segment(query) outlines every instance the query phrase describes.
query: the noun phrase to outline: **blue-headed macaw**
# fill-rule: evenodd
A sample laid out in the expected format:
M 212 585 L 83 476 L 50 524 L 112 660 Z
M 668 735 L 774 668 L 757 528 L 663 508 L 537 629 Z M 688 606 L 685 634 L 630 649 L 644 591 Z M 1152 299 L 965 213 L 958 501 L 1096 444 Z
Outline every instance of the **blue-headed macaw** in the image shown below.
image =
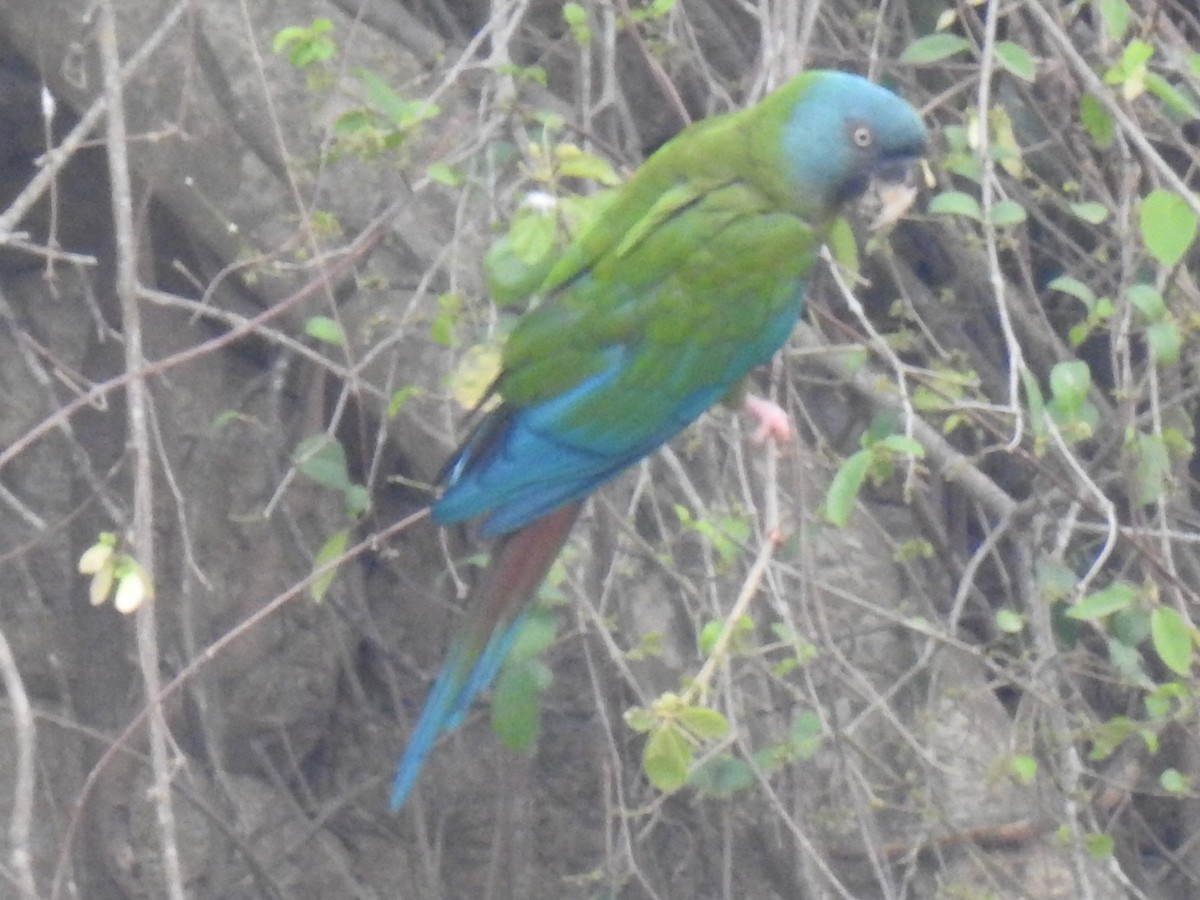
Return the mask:
M 768 361 L 785 342 L 801 314 L 805 284 L 826 233 L 842 204 L 862 194 L 874 177 L 898 181 L 925 149 L 926 132 L 916 111 L 895 94 L 858 76 L 834 70 L 803 73 L 749 109 L 707 119 L 686 129 L 646 160 L 592 224 L 568 246 L 535 292 L 540 302 L 520 319 L 503 348 L 500 373 L 490 391 L 501 402 L 486 413 L 448 463 L 431 514 L 443 526 L 477 518 L 481 537 L 497 539 L 492 556 L 399 765 L 390 804 L 399 809 L 412 789 L 422 762 L 440 733 L 459 724 L 477 694 L 489 685 L 511 646 L 531 596 L 558 554 L 588 494 L 677 434 L 717 401 L 736 395 L 749 370 Z

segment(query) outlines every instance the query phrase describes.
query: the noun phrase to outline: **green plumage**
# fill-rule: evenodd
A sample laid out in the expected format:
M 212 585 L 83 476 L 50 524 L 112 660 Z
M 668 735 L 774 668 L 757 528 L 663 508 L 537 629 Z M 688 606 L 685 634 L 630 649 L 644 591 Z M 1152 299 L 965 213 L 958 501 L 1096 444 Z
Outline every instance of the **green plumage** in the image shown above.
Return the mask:
M 693 379 L 692 369 L 720 370 L 721 361 L 761 333 L 776 316 L 798 302 L 796 284 L 810 272 L 830 210 L 822 210 L 820 199 L 798 193 L 785 182 L 781 143 L 769 137 L 780 134 L 796 100 L 818 73 L 808 73 L 755 107 L 698 123 L 664 146 L 635 174 L 597 221 L 569 248 L 542 285 L 543 304 L 522 319 L 506 344 L 497 390 L 504 400 L 518 407 L 533 405 L 563 392 L 606 367 L 605 347 L 638 344 L 638 356 L 612 389 L 628 397 L 656 390 L 666 375 L 683 384 Z M 663 395 L 639 404 L 639 417 L 654 418 L 672 399 Z M 602 413 L 605 396 L 581 405 L 576 415 L 581 421 Z M 674 349 L 686 343 L 709 351 L 680 358 Z M 673 363 L 683 363 L 684 371 L 664 372 Z
M 841 203 L 859 194 L 874 175 L 893 173 L 924 151 L 925 133 L 917 113 L 894 94 L 846 72 L 814 72 L 799 76 L 752 108 L 693 125 L 657 152 L 620 188 L 592 225 L 569 246 L 535 291 L 537 303 L 519 322 L 506 343 L 494 391 L 502 402 L 485 414 L 447 466 L 432 517 L 443 524 L 478 518 L 480 535 L 499 539 L 467 622 L 453 645 L 399 766 L 392 796 L 393 807 L 402 805 L 437 734 L 460 723 L 475 695 L 489 684 L 512 644 L 528 599 L 558 551 L 590 492 L 673 437 L 714 403 L 737 391 L 750 368 L 764 363 L 785 342 L 801 312 L 804 287 L 825 234 Z

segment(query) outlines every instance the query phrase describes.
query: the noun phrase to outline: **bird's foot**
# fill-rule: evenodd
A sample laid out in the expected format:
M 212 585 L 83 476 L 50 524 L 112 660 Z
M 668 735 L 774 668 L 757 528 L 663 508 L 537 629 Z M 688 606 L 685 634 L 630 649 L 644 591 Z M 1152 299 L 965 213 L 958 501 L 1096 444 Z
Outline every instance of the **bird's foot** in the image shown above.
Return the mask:
M 756 421 L 758 426 L 751 438 L 752 444 L 762 445 L 769 439 L 780 445 L 790 443 L 793 438 L 793 431 L 790 417 L 779 405 L 768 399 L 748 393 L 743 402 L 743 410 Z

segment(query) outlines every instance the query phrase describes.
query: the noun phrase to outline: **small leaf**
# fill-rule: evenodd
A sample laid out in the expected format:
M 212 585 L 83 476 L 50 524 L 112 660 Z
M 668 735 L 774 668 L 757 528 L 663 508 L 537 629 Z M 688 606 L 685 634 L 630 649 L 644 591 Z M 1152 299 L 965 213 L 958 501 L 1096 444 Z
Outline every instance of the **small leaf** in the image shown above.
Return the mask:
M 349 531 L 344 529 L 333 534 L 324 543 L 314 558 L 313 567 L 315 571 L 331 561 L 338 558 L 345 552 L 349 539 Z M 336 576 L 337 571 L 335 567 L 317 577 L 310 586 L 310 595 L 314 602 L 320 603 Z
M 1156 363 L 1167 365 L 1179 361 L 1183 340 L 1181 332 L 1175 322 L 1168 320 L 1153 323 L 1146 329 L 1146 339 L 1151 351 L 1151 355 Z
M 954 191 L 948 191 L 937 194 L 933 197 L 928 205 L 929 214 L 960 215 L 982 222 L 982 211 L 978 202 L 973 196 L 962 192 Z
M 358 69 L 356 73 L 363 83 L 367 102 L 372 108 L 381 113 L 395 124 L 402 124 L 407 122 L 413 111 L 411 104 L 400 96 L 382 77 L 370 70 Z
M 1049 282 L 1047 287 L 1073 296 L 1080 300 L 1090 309 L 1096 303 L 1096 296 L 1093 290 L 1082 282 L 1069 276 L 1059 276 Z
M 584 151 L 575 145 L 567 143 L 556 147 L 555 154 L 558 160 L 559 175 L 579 178 L 597 182 L 606 186 L 616 186 L 622 181 L 609 162 L 601 157 Z
M 971 43 L 963 37 L 946 33 L 936 33 L 918 38 L 905 49 L 899 58 L 899 62 L 914 65 L 922 65 L 936 62 L 971 48 Z
M 699 648 L 702 654 L 707 655 L 711 654 L 723 630 L 723 622 L 715 620 L 710 620 L 704 624 L 701 630 L 698 642 Z
M 89 586 L 89 601 L 92 606 L 102 605 L 107 599 L 111 591 L 115 579 L 114 568 L 110 565 L 96 571 L 91 578 Z
M 1002 632 L 1013 634 L 1019 633 L 1024 629 L 1025 625 L 1024 617 L 1019 613 L 1010 609 L 1002 608 L 996 612 L 995 618 L 997 626 Z
M 387 412 L 387 418 L 394 418 L 407 403 L 411 399 L 421 393 L 420 388 L 416 385 L 408 385 L 394 392 L 389 401 Z
M 858 251 L 858 244 L 849 221 L 843 216 L 839 216 L 835 220 L 826 237 L 827 244 L 834 259 L 842 268 L 851 273 L 857 275 L 860 270 L 860 261 Z
M 900 434 L 892 434 L 884 437 L 872 445 L 884 448 L 898 454 L 909 455 L 922 460 L 925 456 L 925 448 L 917 439 Z
M 113 597 L 114 608 L 120 613 L 129 614 L 136 611 L 152 594 L 148 580 L 141 568 L 135 565 L 131 570 L 119 575 L 117 587 Z
M 474 410 L 484 399 L 500 372 L 501 358 L 501 349 L 498 344 L 490 342 L 471 346 L 463 355 L 451 376 L 449 385 L 452 395 L 463 409 Z
M 530 611 L 521 625 L 514 639 L 505 661 L 505 665 L 523 663 L 529 660 L 535 659 L 552 645 L 558 636 L 558 619 L 551 609 L 540 605 Z
M 515 216 L 508 236 L 512 252 L 516 255 L 519 260 L 529 266 L 534 266 L 548 256 L 555 248 L 556 222 L 552 206 L 549 210 L 536 202 L 531 205 L 523 205 Z
M 789 744 L 796 757 L 802 760 L 811 759 L 819 749 L 824 737 L 824 726 L 818 713 L 813 710 L 802 710 L 793 721 L 789 738 Z
M 1193 644 L 1191 628 L 1177 611 L 1172 608 L 1158 605 L 1152 612 L 1150 621 L 1152 643 L 1161 660 L 1174 672 L 1182 678 L 1190 673 Z
M 1152 94 L 1158 97 L 1170 111 L 1181 118 L 1188 120 L 1200 118 L 1200 109 L 1187 94 L 1182 92 L 1160 75 L 1149 70 L 1145 77 L 1146 88 Z
M 293 454 L 293 460 L 303 474 L 322 485 L 340 491 L 344 490 L 350 483 L 348 475 L 345 452 L 340 443 L 324 434 L 318 434 L 305 439 L 299 444 Z
M 309 336 L 321 341 L 337 346 L 344 346 L 345 342 L 340 326 L 331 318 L 324 316 L 315 316 L 308 319 L 305 324 L 305 331 Z
M 1139 504 L 1152 504 L 1165 496 L 1171 468 L 1170 460 L 1165 441 L 1159 435 L 1136 432 L 1127 444 L 1134 457 L 1135 500 Z
M 1004 68 L 1012 74 L 1028 82 L 1034 82 L 1036 74 L 1036 64 L 1026 49 L 1010 41 L 1005 40 L 998 42 L 995 46 L 995 53 Z
M 1090 224 L 1100 224 L 1108 218 L 1109 214 L 1107 207 L 1095 201 L 1070 203 L 1069 207 L 1075 216 Z
M 858 495 L 872 464 L 872 453 L 868 450 L 859 450 L 845 460 L 831 482 L 825 502 L 825 516 L 828 521 L 838 527 L 845 527 Z
M 504 666 L 492 695 L 491 716 L 493 730 L 505 746 L 514 751 L 524 751 L 532 745 L 540 733 L 541 717 L 540 693 L 551 683 L 553 676 L 548 667 L 538 659 L 528 659 L 515 666 Z
M 641 707 L 632 707 L 624 713 L 624 720 L 631 729 L 640 733 L 648 732 L 658 724 L 659 720 L 651 711 Z
M 1187 793 L 1190 789 L 1189 779 L 1177 770 L 1173 768 L 1167 768 L 1160 774 L 1159 782 L 1163 789 L 1170 793 L 1177 794 L 1182 794 Z
M 652 732 L 646 743 L 643 754 L 643 768 L 650 782 L 663 793 L 671 793 L 682 787 L 687 781 L 688 770 L 692 762 L 693 750 L 677 726 L 671 723 L 662 723 Z
M 754 772 L 747 763 L 728 754 L 719 754 L 702 763 L 691 775 L 689 784 L 708 795 L 719 797 L 726 797 L 748 790 L 755 782 Z
M 1086 362 L 1078 360 L 1057 363 L 1052 369 L 1050 375 L 1050 386 L 1055 401 L 1063 412 L 1076 413 L 1086 400 L 1091 386 L 1091 372 Z
M 725 737 L 730 732 L 730 724 L 726 717 L 719 712 L 710 708 L 699 706 L 692 706 L 682 710 L 678 717 L 679 722 L 696 737 L 702 740 L 718 740 Z
M 1065 613 L 1068 618 L 1084 621 L 1093 621 L 1104 618 L 1131 605 L 1137 599 L 1139 592 L 1137 588 L 1125 582 L 1117 582 L 1084 598 Z
M 1094 4 L 1100 15 L 1107 39 L 1113 42 L 1120 42 L 1126 34 L 1133 11 L 1126 0 L 1097 0 Z
M 1165 189 L 1156 189 L 1143 199 L 1139 213 L 1139 224 L 1147 249 L 1154 258 L 1167 267 L 1174 267 L 1183 257 L 1195 239 L 1197 230 L 1197 216 L 1186 201 L 1175 192 Z
M 993 224 L 999 227 L 1006 227 L 1016 225 L 1025 221 L 1027 217 L 1026 209 L 1020 204 L 1012 200 L 1002 200 L 992 205 L 991 216 Z
M 1009 767 L 1014 779 L 1022 785 L 1030 785 L 1035 781 L 1038 768 L 1037 760 L 1031 756 L 1024 754 L 1017 754 L 1010 759 Z
M 1150 284 L 1140 283 L 1130 286 L 1127 293 L 1131 302 L 1149 321 L 1154 322 L 1161 320 L 1167 313 L 1167 308 L 1161 293 Z
M 1100 101 L 1094 96 L 1084 94 L 1080 100 L 1080 119 L 1099 149 L 1107 149 L 1111 144 L 1115 135 L 1115 125 L 1110 114 Z
M 1105 860 L 1112 856 L 1115 844 L 1113 838 L 1106 834 L 1092 833 L 1085 836 L 1084 843 L 1086 851 L 1094 860 Z
M 431 179 L 448 187 L 456 187 L 462 184 L 463 180 L 463 176 L 445 162 L 437 161 L 428 165 L 426 169 L 426 173 Z
M 78 563 L 78 572 L 87 575 L 95 574 L 105 568 L 111 567 L 111 561 L 115 551 L 116 541 L 115 535 L 109 531 L 100 535 L 97 541 L 82 554 Z

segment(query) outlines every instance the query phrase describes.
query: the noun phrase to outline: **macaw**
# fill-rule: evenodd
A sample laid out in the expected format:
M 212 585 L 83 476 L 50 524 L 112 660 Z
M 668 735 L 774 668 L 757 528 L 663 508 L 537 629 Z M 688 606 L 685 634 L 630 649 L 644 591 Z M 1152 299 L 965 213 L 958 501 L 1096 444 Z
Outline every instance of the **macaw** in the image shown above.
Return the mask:
M 717 401 L 739 395 L 748 370 L 768 361 L 787 339 L 801 313 L 805 285 L 828 229 L 842 204 L 862 194 L 874 179 L 899 182 L 925 149 L 926 133 L 917 111 L 893 93 L 854 74 L 813 70 L 798 76 L 751 108 L 699 121 L 665 144 L 637 170 L 600 214 L 560 255 L 535 293 L 538 303 L 519 320 L 502 349 L 500 373 L 488 392 L 499 399 L 471 431 L 445 467 L 431 517 L 442 526 L 477 519 L 479 536 L 496 539 L 492 555 L 399 765 L 390 800 L 393 810 L 402 807 L 437 736 L 461 723 L 475 696 L 490 684 L 511 646 L 531 597 L 559 552 L 588 494 L 669 440 Z

